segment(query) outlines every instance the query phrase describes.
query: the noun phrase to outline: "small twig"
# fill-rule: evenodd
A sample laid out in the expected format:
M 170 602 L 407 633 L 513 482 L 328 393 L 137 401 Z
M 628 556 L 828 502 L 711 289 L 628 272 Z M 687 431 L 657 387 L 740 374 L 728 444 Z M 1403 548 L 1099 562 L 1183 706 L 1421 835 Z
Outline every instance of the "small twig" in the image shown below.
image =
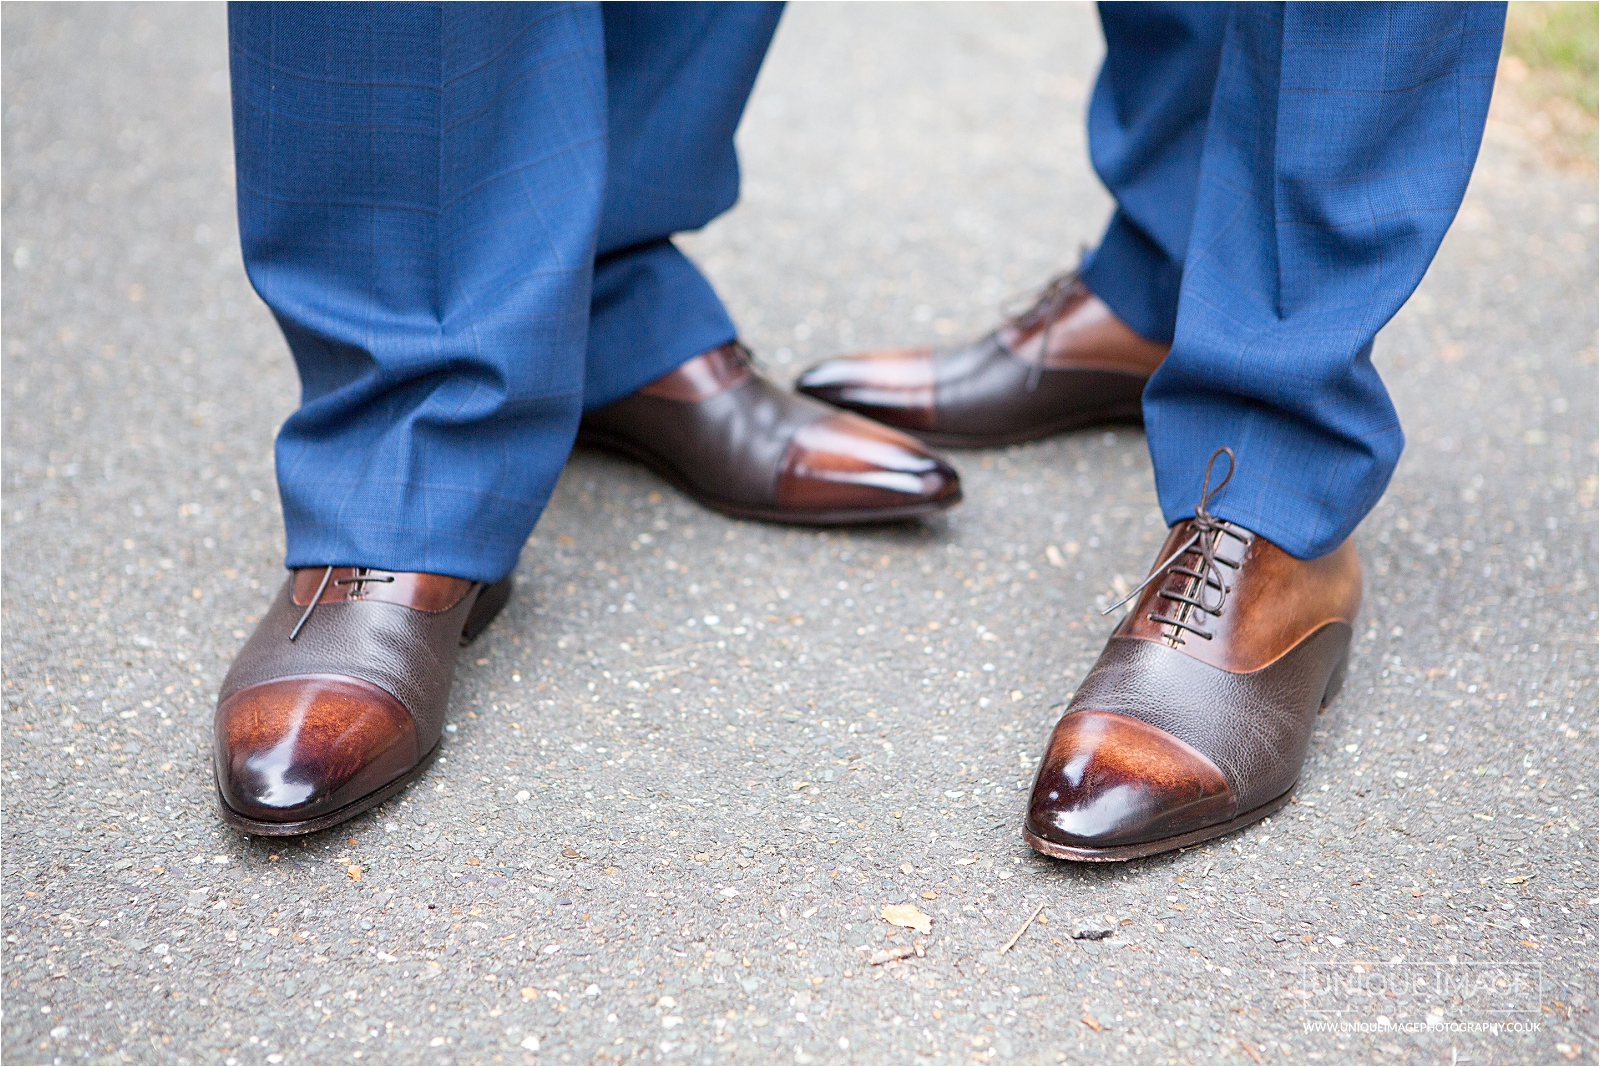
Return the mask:
M 1003 955 L 1011 949 L 1019 940 L 1031 925 L 1034 920 L 1043 910 L 1046 902 L 1041 902 L 1039 906 L 1034 910 L 1010 939 L 999 949 L 998 954 Z

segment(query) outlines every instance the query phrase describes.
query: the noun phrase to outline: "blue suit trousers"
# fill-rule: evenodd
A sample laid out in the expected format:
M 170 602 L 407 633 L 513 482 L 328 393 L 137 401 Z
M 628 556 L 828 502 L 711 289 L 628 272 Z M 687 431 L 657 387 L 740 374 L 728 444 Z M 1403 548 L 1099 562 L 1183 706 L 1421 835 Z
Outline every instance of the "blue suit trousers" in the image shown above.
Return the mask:
M 696 354 L 734 338 L 735 329 L 710 285 L 670 241 L 672 233 L 701 227 L 735 203 L 740 183 L 732 136 L 781 12 L 780 4 L 234 4 L 229 9 L 238 210 L 246 272 L 284 331 L 302 380 L 302 404 L 278 433 L 276 460 L 288 537 L 287 566 L 359 565 L 493 581 L 512 570 L 567 458 L 582 410 L 620 398 Z
M 1161 506 L 1168 523 L 1192 516 L 1207 459 L 1221 445 L 1235 450 L 1238 471 L 1210 509 L 1306 559 L 1338 547 L 1379 499 L 1399 459 L 1404 440 L 1395 410 L 1371 360 L 1373 338 L 1415 290 L 1457 212 L 1479 149 L 1500 48 L 1503 3 L 1248 3 L 1220 4 L 1104 3 L 1100 7 L 1108 51 L 1089 106 L 1090 157 L 1119 206 L 1099 246 L 1082 265 L 1085 283 L 1141 335 L 1174 346 L 1144 393 L 1144 414 Z

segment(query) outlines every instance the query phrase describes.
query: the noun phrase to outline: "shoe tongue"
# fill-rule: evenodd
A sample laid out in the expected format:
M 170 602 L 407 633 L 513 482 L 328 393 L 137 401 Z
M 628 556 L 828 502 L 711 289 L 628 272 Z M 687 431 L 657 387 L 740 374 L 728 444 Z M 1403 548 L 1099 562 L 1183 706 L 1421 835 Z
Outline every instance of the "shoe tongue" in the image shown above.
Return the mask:
M 1241 564 L 1254 536 L 1247 530 L 1233 523 L 1223 521 L 1216 524 L 1216 532 L 1202 535 L 1213 541 L 1213 552 L 1216 559 L 1236 569 Z M 1194 529 L 1194 520 L 1188 520 L 1185 525 L 1191 533 Z M 1191 549 L 1191 553 L 1198 555 L 1201 547 L 1197 544 Z
M 1163 606 L 1161 592 L 1190 594 L 1197 583 L 1193 577 L 1178 570 L 1199 571 L 1203 566 L 1203 550 L 1198 541 L 1180 553 L 1179 547 L 1199 533 L 1201 537 L 1214 540 L 1214 558 L 1224 566 L 1224 575 L 1236 574 L 1243 562 L 1253 536 L 1243 528 L 1231 523 L 1219 523 L 1212 533 L 1198 532 L 1194 519 L 1179 521 L 1172 527 L 1154 562 L 1168 561 L 1161 573 L 1151 576 L 1118 631 L 1131 633 L 1139 629 L 1146 614 Z
M 456 605 L 475 584 L 470 580 L 428 573 L 383 571 L 369 568 L 334 567 L 330 576 L 327 568 L 310 567 L 296 570 L 293 579 L 292 593 L 294 604 L 303 607 L 309 605 L 317 593 L 319 586 L 323 587 L 318 603 L 377 602 L 396 604 L 431 613 L 446 610 Z

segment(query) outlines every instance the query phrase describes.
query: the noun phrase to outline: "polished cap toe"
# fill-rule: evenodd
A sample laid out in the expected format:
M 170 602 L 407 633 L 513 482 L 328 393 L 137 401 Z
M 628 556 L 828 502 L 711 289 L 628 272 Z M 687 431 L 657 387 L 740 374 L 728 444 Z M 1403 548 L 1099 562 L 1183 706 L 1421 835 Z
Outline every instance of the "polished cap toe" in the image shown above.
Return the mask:
M 910 437 L 888 427 L 848 413 L 836 412 L 800 428 L 792 440 L 780 469 L 776 500 L 781 508 L 818 513 L 880 510 L 887 519 L 901 509 L 923 510 L 956 504 L 961 498 L 959 475 L 947 462 Z
M 331 813 L 376 791 L 416 766 L 421 756 L 415 720 L 393 695 L 372 683 L 349 677 L 315 675 L 281 678 L 246 687 L 226 698 L 217 709 L 215 725 L 215 768 L 222 801 L 237 814 L 263 823 L 301 822 Z
M 1231 819 L 1234 802 L 1226 778 L 1211 760 L 1178 738 L 1128 715 L 1085 709 L 1066 715 L 1055 727 L 1035 782 L 1027 816 L 1027 831 L 1047 844 L 1092 850 L 1151 841 L 1185 833 Z
M 930 349 L 897 349 L 829 359 L 805 371 L 796 381 L 797 391 L 822 401 L 860 413 L 890 425 L 915 431 L 933 429 L 935 422 L 935 366 Z

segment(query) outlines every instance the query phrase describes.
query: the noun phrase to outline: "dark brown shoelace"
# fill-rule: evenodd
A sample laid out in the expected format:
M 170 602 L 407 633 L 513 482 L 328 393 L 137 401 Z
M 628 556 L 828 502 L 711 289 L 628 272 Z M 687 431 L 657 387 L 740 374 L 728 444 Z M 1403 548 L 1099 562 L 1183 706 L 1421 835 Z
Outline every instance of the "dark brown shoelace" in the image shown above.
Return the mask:
M 295 641 L 304 626 L 309 620 L 318 605 L 335 569 L 334 565 L 328 565 L 325 571 L 315 593 L 307 607 L 288 637 L 289 642 Z M 366 592 L 366 583 L 391 583 L 395 581 L 394 575 L 375 576 L 370 568 L 356 568 L 356 576 L 337 580 L 334 584 L 338 586 L 356 585 L 355 596 L 360 597 Z
M 1177 631 L 1186 631 L 1206 640 L 1212 640 L 1215 634 L 1187 620 L 1193 613 L 1221 617 L 1230 588 L 1223 566 L 1233 569 L 1235 565 L 1219 559 L 1215 551 L 1220 535 L 1225 534 L 1248 546 L 1249 541 L 1210 513 L 1207 506 L 1230 481 L 1235 469 L 1235 457 L 1231 448 L 1221 447 L 1212 453 L 1205 468 L 1201 497 L 1195 508 L 1191 536 L 1175 551 L 1153 569 L 1148 577 L 1125 596 L 1102 612 L 1108 614 L 1137 596 L 1155 580 L 1169 573 L 1192 578 L 1191 594 L 1160 589 L 1156 595 L 1172 604 L 1173 614 L 1147 612 L 1148 621 L 1175 627 L 1171 639 L 1175 645 L 1186 643 Z M 1225 453 L 1229 462 L 1228 472 L 1215 487 L 1211 486 L 1213 466 L 1217 458 Z M 1194 570 L 1177 562 L 1189 552 L 1199 552 L 1199 568 Z

